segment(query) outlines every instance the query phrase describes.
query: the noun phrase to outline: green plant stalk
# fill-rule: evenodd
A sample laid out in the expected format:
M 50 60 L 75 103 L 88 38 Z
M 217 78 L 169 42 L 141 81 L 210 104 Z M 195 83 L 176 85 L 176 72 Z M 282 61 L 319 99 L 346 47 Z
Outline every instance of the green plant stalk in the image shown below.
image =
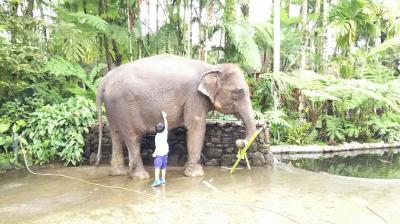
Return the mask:
M 261 131 L 263 130 L 265 126 L 260 129 L 255 131 L 245 146 L 241 149 L 240 148 L 238 149 L 237 160 L 233 166 L 230 172 L 231 173 L 233 173 L 235 169 L 239 163 L 241 159 L 245 158 L 246 160 L 247 165 L 248 169 L 251 169 L 246 153 L 248 149 Z

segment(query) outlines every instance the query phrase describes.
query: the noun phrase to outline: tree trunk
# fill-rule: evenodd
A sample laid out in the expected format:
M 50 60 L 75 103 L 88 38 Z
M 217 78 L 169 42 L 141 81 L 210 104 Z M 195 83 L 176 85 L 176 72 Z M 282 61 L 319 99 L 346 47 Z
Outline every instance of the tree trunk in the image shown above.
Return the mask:
M 274 14 L 273 12 L 274 20 L 274 43 L 273 58 L 273 62 L 274 74 L 279 74 L 280 72 L 280 0 L 274 0 Z M 271 82 L 271 87 L 274 103 L 273 101 L 274 109 L 274 110 L 278 110 L 280 104 L 279 100 L 279 96 L 277 88 L 274 82 Z
M 243 5 L 242 3 L 240 7 L 242 14 L 242 15 L 245 21 L 248 21 L 249 19 L 249 5 L 245 3 Z
M 209 11 L 209 1 L 207 1 L 205 6 L 205 10 L 204 27 L 204 35 L 202 47 L 203 47 L 203 61 L 207 62 L 208 60 L 208 52 L 207 48 L 208 42 L 208 35 Z
M 188 57 L 190 58 L 192 57 L 191 53 L 192 43 L 192 34 L 193 36 L 192 28 L 192 24 L 193 8 L 193 2 L 192 0 L 188 0 L 190 1 L 189 7 L 190 9 L 189 21 L 188 26 L 189 35 L 188 48 Z
M 137 44 L 138 56 L 139 59 L 142 58 L 142 35 L 143 37 L 141 22 L 141 15 L 140 17 L 141 12 L 141 8 L 140 3 L 141 5 L 141 0 L 136 0 L 135 10 L 134 15 L 135 13 L 135 18 L 137 21 L 136 26 L 137 24 L 137 28 L 139 31 L 139 35 L 137 39 Z
M 301 15 L 301 25 L 302 43 L 300 55 L 300 71 L 304 71 L 306 68 L 306 58 L 307 40 L 308 39 L 307 36 L 308 35 L 307 28 L 307 13 L 308 5 L 307 0 L 302 0 Z
M 18 15 L 18 8 L 19 2 L 17 1 L 11 1 L 10 4 L 10 13 L 11 17 L 15 17 L 15 19 Z M 16 32 L 16 28 L 13 26 L 10 31 L 11 35 L 11 43 L 16 43 L 17 34 Z
M 25 10 L 24 11 L 24 15 L 26 16 L 30 16 L 32 19 L 33 17 L 34 1 L 35 0 L 27 0 L 28 4 Z
M 41 21 L 42 20 L 44 24 L 42 27 L 43 41 L 45 43 L 49 42 L 48 41 L 47 36 L 47 30 L 46 25 L 47 25 L 45 21 L 43 7 L 42 2 L 38 3 L 38 7 L 40 12 Z M 45 44 L 46 46 L 46 52 L 47 50 L 47 44 Z
M 122 56 L 118 49 L 116 41 L 113 38 L 112 41 L 112 48 L 114 52 L 115 58 L 113 58 L 113 63 L 117 66 L 121 65 L 122 61 Z
M 181 12 L 181 0 L 176 0 L 174 4 L 175 4 L 174 7 L 176 7 L 177 11 L 177 13 L 179 16 L 177 20 L 176 19 L 177 31 L 177 37 L 178 45 L 174 51 L 175 53 L 179 55 L 183 55 L 185 53 L 184 44 L 184 38 L 185 38 L 183 25 L 181 17 L 180 18 Z
M 183 16 L 183 24 L 184 24 L 183 28 L 183 32 L 185 43 L 184 47 L 185 55 L 185 56 L 189 58 L 188 53 L 189 49 L 188 48 L 189 38 L 188 28 L 186 27 L 188 11 L 188 0 L 184 0 L 183 5 L 184 9 Z
M 106 34 L 103 34 L 103 47 L 104 45 L 106 59 L 108 71 L 110 71 L 113 67 L 112 60 L 109 47 L 109 42 L 108 38 Z M 100 0 L 99 3 L 99 15 L 100 17 L 107 12 L 107 4 L 106 0 Z
M 158 33 L 159 29 L 159 0 L 156 0 L 156 29 L 155 36 Z M 160 54 L 159 53 L 158 38 L 155 38 L 156 44 L 156 54 Z
M 329 9 L 328 0 L 322 0 L 323 5 L 322 18 L 322 24 L 321 47 L 321 60 L 320 73 L 324 72 L 326 69 L 328 59 L 327 50 L 327 41 L 328 43 L 327 36 L 328 15 L 328 11 Z
M 150 18 L 151 20 L 150 15 L 150 0 L 147 0 L 147 42 L 150 43 Z
M 109 48 L 109 41 L 106 35 L 104 33 L 103 36 L 103 44 L 105 49 L 106 59 L 108 71 L 110 71 L 113 67 L 112 59 L 111 56 Z
M 132 32 L 134 21 L 134 13 L 132 9 L 131 0 L 127 0 L 127 4 L 128 12 L 127 10 L 128 24 L 128 36 L 129 54 L 129 60 L 132 61 L 133 61 L 133 56 L 132 39 Z
M 87 14 L 87 0 L 83 0 L 82 3 L 84 13 Z
M 223 17 L 224 23 L 224 24 L 228 24 L 234 22 L 236 19 L 236 7 L 237 1 L 235 0 L 226 0 L 225 3 L 225 8 Z M 232 42 L 231 34 L 225 28 L 225 55 L 225 59 L 231 62 L 235 62 L 235 60 L 237 57 L 237 53 L 234 45 Z
M 203 9 L 205 1 L 199 1 L 199 5 L 198 22 L 198 31 L 199 29 L 198 38 L 199 42 L 198 57 L 199 60 L 204 60 L 204 51 L 203 40 L 202 35 L 203 37 L 202 17 Z
M 274 20 L 274 48 L 273 52 L 274 68 L 274 73 L 279 73 L 280 71 L 280 0 L 274 0 L 274 14 L 273 12 Z
M 291 0 L 284 0 L 284 4 L 283 2 L 284 6 L 284 10 L 288 13 L 289 16 L 290 12 L 290 8 Z
M 315 15 L 315 22 L 313 34 L 311 39 L 310 40 L 310 47 L 311 51 L 314 56 L 313 62 L 314 61 L 313 69 L 315 72 L 319 72 L 320 62 L 320 54 L 319 56 L 320 50 L 320 39 L 319 41 L 320 32 L 319 30 L 321 18 L 320 20 L 321 2 L 321 0 L 316 0 L 314 13 Z

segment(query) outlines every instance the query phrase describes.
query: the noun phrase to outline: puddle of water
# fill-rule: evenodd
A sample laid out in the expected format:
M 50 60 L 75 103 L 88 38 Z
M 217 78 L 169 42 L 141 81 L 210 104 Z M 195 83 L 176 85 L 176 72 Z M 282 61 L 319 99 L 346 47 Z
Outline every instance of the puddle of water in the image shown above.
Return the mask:
M 295 167 L 318 172 L 325 172 L 336 175 L 356 177 L 388 179 L 400 179 L 400 149 L 393 149 L 391 150 L 373 150 L 350 153 L 349 152 L 332 154 L 320 154 L 316 156 L 305 155 L 289 156 L 285 158 L 281 158 L 283 162 L 290 163 Z

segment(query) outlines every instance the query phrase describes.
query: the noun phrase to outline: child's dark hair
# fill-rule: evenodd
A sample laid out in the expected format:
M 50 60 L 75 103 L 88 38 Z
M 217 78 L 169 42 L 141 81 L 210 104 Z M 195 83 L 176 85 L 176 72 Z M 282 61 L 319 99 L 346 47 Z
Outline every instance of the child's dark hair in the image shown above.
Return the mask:
M 162 123 L 158 123 L 155 128 L 156 132 L 159 133 L 163 132 L 165 128 L 164 124 Z

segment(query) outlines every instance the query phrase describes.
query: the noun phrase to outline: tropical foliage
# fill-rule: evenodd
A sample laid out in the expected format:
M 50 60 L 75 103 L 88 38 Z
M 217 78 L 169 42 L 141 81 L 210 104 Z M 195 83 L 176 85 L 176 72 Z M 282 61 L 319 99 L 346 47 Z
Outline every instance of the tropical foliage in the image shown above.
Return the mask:
M 352 141 L 400 141 L 399 115 L 400 101 L 398 64 L 400 56 L 400 5 L 372 0 L 340 0 L 334 5 L 324 0 L 307 1 L 303 0 L 281 1 L 281 73 L 272 73 L 273 36 L 272 11 L 265 12 L 269 17 L 257 24 L 250 23 L 252 1 L 243 0 L 165 0 L 157 1 L 139 0 L 83 1 L 13 0 L 0 3 L 0 144 L 0 157 L 15 161 L 13 154 L 16 136 L 21 137 L 35 162 L 42 163 L 58 158 L 68 164 L 75 164 L 81 161 L 83 135 L 94 122 L 94 95 L 100 78 L 109 70 L 121 64 L 147 56 L 164 53 L 172 53 L 213 63 L 231 62 L 240 64 L 245 71 L 252 91 L 252 98 L 256 118 L 269 120 L 273 143 L 301 144 Z M 234 117 L 212 113 L 210 117 L 229 120 Z M 302 8 L 301 13 L 292 12 L 296 5 Z

